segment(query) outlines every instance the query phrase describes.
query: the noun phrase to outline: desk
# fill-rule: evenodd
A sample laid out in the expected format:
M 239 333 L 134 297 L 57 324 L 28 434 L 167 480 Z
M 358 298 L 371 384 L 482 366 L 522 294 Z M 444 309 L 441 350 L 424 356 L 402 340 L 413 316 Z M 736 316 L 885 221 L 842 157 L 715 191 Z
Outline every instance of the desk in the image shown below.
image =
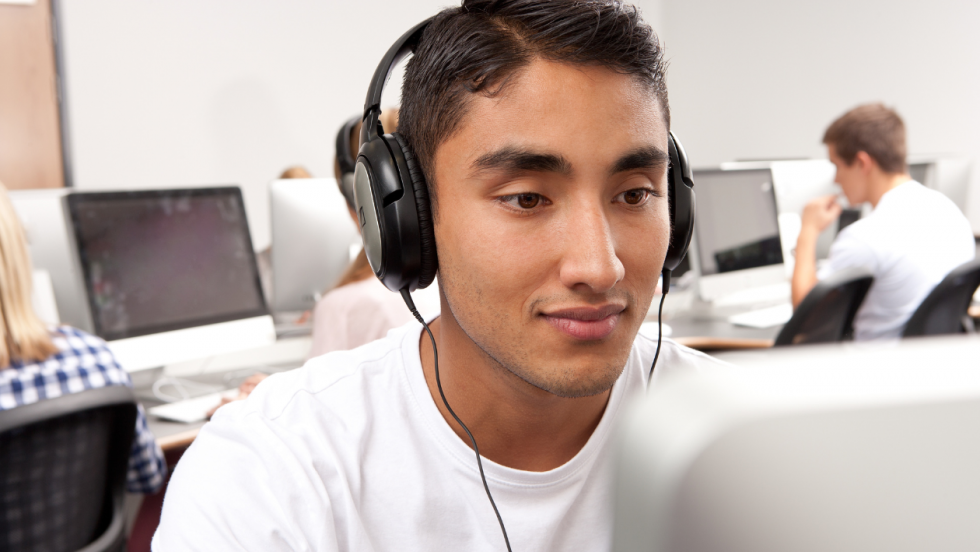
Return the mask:
M 677 314 L 669 318 L 665 317 L 665 321 L 672 329 L 671 338 L 681 344 L 702 351 L 766 348 L 771 347 L 782 326 L 760 329 L 736 326 L 717 314 L 689 311 Z
M 771 347 L 782 325 L 761 329 L 737 326 L 727 321 L 729 316 L 765 306 L 761 305 L 734 306 L 719 308 L 699 301 L 693 289 L 673 291 L 667 296 L 664 306 L 664 322 L 670 326 L 672 331 L 670 338 L 683 345 L 706 352 L 725 350 L 754 349 Z M 659 298 L 655 297 L 646 321 L 656 321 Z
M 150 430 L 156 438 L 158 444 L 164 452 L 185 448 L 191 444 L 197 436 L 200 430 L 206 422 L 200 422 L 189 424 L 174 422 L 168 422 L 148 415 L 148 425 Z
M 179 377 L 194 382 L 229 389 L 237 387 L 246 378 L 255 372 L 274 373 L 294 369 L 305 363 L 312 342 L 310 336 L 300 336 L 279 339 L 274 345 L 219 356 L 203 361 L 194 361 L 165 367 L 157 376 Z M 166 421 L 147 414 L 148 427 L 164 452 L 184 448 L 191 444 L 206 422 L 186 423 Z M 153 378 L 141 384 L 136 383 L 136 393 L 145 409 L 164 403 L 152 397 Z M 206 366 L 206 372 L 200 373 L 201 365 Z

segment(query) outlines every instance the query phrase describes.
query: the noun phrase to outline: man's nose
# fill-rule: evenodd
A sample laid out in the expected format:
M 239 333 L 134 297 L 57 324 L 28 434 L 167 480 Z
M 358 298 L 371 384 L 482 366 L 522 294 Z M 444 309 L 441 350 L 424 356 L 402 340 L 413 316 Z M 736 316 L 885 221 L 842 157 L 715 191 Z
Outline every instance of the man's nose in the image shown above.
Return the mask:
M 565 249 L 560 271 L 560 279 L 565 286 L 571 289 L 586 287 L 593 292 L 602 293 L 611 289 L 625 276 L 625 268 L 615 252 L 615 243 L 608 219 L 601 207 L 594 205 L 579 209 L 571 213 L 565 243 Z

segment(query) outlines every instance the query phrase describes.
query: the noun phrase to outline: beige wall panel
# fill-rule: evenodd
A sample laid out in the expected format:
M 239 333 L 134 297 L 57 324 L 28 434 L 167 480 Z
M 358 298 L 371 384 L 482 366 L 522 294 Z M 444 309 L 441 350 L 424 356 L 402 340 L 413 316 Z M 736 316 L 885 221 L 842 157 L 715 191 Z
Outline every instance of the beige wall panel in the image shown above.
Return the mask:
M 32 5 L 0 5 L 0 180 L 10 189 L 62 187 L 64 183 L 60 138 L 59 116 L 56 87 L 56 74 L 51 25 L 50 2 L 42 0 Z

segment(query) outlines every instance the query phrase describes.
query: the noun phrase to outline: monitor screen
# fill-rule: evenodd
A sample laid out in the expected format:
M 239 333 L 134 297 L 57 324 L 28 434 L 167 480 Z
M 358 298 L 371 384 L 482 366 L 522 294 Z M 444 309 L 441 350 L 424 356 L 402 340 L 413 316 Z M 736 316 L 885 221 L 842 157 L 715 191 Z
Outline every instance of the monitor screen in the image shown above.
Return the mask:
M 262 292 L 241 193 L 237 187 L 200 189 L 70 194 L 68 202 L 96 334 L 109 341 L 265 315 L 268 311 Z
M 697 212 L 695 220 L 695 229 L 702 276 L 711 275 L 783 263 L 772 175 L 769 169 L 748 170 L 703 170 L 694 172 L 697 194 Z

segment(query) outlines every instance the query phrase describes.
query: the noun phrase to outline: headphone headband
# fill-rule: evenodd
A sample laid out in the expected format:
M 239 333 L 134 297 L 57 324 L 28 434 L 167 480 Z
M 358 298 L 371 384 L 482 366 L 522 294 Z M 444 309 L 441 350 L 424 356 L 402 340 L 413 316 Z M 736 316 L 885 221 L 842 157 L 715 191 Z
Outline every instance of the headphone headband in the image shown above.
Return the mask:
M 380 108 L 383 91 L 391 75 L 393 68 L 409 53 L 417 46 L 424 30 L 434 18 L 429 18 L 415 26 L 401 36 L 389 49 L 377 67 L 368 90 L 362 118 L 363 123 L 361 131 L 360 143 L 365 143 L 378 136 L 377 129 L 377 119 L 381 112 Z

